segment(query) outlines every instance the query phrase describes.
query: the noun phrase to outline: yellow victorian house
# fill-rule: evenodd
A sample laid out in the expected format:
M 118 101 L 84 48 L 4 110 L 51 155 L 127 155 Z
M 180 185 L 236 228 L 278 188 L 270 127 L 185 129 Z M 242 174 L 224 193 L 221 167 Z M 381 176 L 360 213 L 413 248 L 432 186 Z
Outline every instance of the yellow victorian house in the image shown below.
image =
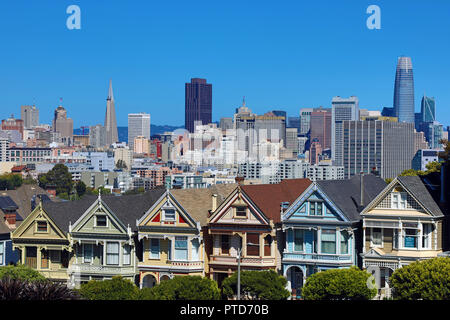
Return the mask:
M 46 277 L 57 282 L 66 282 L 68 278 L 67 270 L 69 265 L 72 254 L 72 250 L 68 238 L 68 228 L 69 224 L 67 219 L 70 219 L 70 212 L 66 212 L 63 217 L 61 211 L 49 209 L 49 207 L 62 206 L 64 203 L 40 202 L 21 224 L 11 233 L 11 237 L 13 244 L 13 248 L 20 250 L 20 263 L 37 270 Z

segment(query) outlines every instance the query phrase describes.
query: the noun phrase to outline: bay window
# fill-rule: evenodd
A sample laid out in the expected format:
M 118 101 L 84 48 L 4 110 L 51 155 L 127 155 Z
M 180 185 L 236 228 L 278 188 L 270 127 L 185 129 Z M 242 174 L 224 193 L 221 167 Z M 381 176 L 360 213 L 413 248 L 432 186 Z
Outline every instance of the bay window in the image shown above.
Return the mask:
M 404 247 L 407 248 L 418 248 L 418 229 L 404 229 Z
M 431 249 L 431 240 L 432 224 L 426 223 L 427 224 L 423 224 L 422 243 L 422 248 L 427 249 Z
M 185 236 L 178 236 L 176 237 L 175 238 L 175 260 L 184 260 L 184 261 L 188 260 L 188 250 L 187 237 Z
M 199 259 L 199 248 L 200 244 L 198 239 L 193 239 L 191 243 L 192 243 L 192 260 L 194 261 L 198 261 Z
M 326 229 L 322 229 L 321 236 L 321 251 L 322 253 L 331 254 L 336 254 L 336 230 Z
M 383 239 L 382 238 L 382 229 L 380 228 L 371 228 L 371 244 L 372 246 L 381 247 Z
M 345 230 L 340 232 L 341 239 L 340 244 L 340 253 L 343 254 L 348 254 L 349 252 L 349 239 L 350 237 L 347 231 L 346 232 Z
M 294 251 L 302 252 L 303 251 L 304 241 L 304 230 L 298 229 L 294 229 Z
M 150 259 L 159 259 L 160 257 L 160 239 L 151 238 L 150 241 Z
M 83 263 L 91 263 L 93 258 L 93 245 L 91 244 L 84 244 L 82 245 L 83 249 Z
M 118 265 L 119 263 L 119 243 L 117 242 L 108 242 L 106 247 L 106 251 L 107 265 Z
M 257 233 L 248 233 L 247 236 L 247 255 L 252 256 L 258 256 L 260 255 L 259 250 L 259 234 Z
M 125 244 L 123 247 L 123 264 L 126 265 L 130 265 L 131 263 L 131 246 L 129 244 Z

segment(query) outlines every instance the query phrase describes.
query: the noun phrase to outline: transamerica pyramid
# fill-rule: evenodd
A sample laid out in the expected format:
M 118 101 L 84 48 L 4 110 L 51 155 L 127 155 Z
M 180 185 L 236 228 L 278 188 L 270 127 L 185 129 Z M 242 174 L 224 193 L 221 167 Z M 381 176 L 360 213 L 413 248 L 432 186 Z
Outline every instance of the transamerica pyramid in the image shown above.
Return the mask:
M 116 116 L 115 109 L 114 99 L 112 85 L 112 80 L 110 80 L 109 86 L 109 90 L 107 99 L 107 103 L 105 119 L 106 139 L 106 143 L 109 147 L 112 143 L 118 142 L 118 136 Z

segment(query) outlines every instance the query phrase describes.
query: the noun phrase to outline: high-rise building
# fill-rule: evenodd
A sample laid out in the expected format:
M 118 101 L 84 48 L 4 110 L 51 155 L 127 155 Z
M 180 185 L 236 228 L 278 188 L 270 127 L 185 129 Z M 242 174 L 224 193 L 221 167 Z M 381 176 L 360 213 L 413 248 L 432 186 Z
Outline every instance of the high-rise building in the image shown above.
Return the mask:
M 105 118 L 105 124 L 104 126 L 106 130 L 106 143 L 108 146 L 118 141 L 118 134 L 116 116 L 115 107 L 115 103 L 113 93 L 112 84 L 112 80 L 110 80 L 107 100 L 107 104 Z
M 233 129 L 233 118 L 229 117 L 224 117 L 220 119 L 220 123 L 219 126 L 222 131 L 224 131 L 228 130 Z
M 410 57 L 402 57 L 404 56 L 398 58 L 395 80 L 394 89 L 394 104 L 393 104 L 395 116 L 397 117 L 399 122 L 405 122 L 414 123 L 414 88 L 413 69 L 411 59 Z
M 149 141 L 150 140 L 143 136 L 138 136 L 134 138 L 133 148 L 134 146 L 134 153 L 143 154 L 149 154 L 150 152 Z
M 297 128 L 286 128 L 286 148 L 292 151 L 295 157 L 298 153 L 298 146 L 299 148 L 298 141 L 298 133 Z
M 274 142 L 283 141 L 283 146 L 286 146 L 286 119 L 282 116 L 276 116 L 273 112 L 269 112 L 263 115 L 257 115 L 252 113 L 250 109 L 245 106 L 245 102 L 244 100 L 242 107 L 238 108 L 234 117 L 238 146 L 238 150 L 246 151 L 249 152 L 249 156 L 252 154 L 257 154 L 258 144 L 269 141 Z
M 196 78 L 192 78 L 190 83 L 185 83 L 185 129 L 190 132 L 194 132 L 196 123 L 199 123 L 205 125 L 212 122 L 212 84 L 208 84 L 206 79 Z
M 331 131 L 331 147 L 333 164 L 338 166 L 342 166 L 343 156 L 343 147 L 342 142 L 343 132 L 342 125 L 343 121 L 354 121 L 359 119 L 359 102 L 357 97 L 353 96 L 349 98 L 342 98 L 338 96 L 332 99 L 332 108 Z
M 367 173 L 377 171 L 383 179 L 395 177 L 407 169 L 411 169 L 411 162 L 415 153 L 415 144 L 414 123 L 403 123 L 388 121 L 377 121 L 343 121 L 343 164 L 345 172 L 345 177 L 349 178 L 362 172 Z
M 300 132 L 300 117 L 288 117 L 288 120 L 287 127 L 292 128 L 297 128 L 297 131 Z
M 34 105 L 32 106 L 26 105 L 22 105 L 21 108 L 21 118 L 24 122 L 24 127 L 27 128 L 31 128 L 39 125 L 39 111 Z
M 63 143 L 67 145 L 73 145 L 73 120 L 67 117 L 67 112 L 65 108 L 60 104 L 55 110 L 52 125 L 53 132 L 58 132 Z
M 431 122 L 436 121 L 435 110 L 435 98 L 433 97 L 428 97 L 424 95 L 421 102 L 421 108 L 422 122 Z
M 434 122 L 422 122 L 420 126 L 420 131 L 424 132 L 425 137 L 430 149 L 433 149 L 442 148 L 442 146 L 440 142 L 443 137 L 443 125 L 441 124 L 437 121 L 432 121 Z
M 150 114 L 144 113 L 134 113 L 132 114 L 128 114 L 128 143 L 130 150 L 134 150 L 134 139 L 139 136 L 144 137 L 150 140 Z
M 323 149 L 331 149 L 331 122 L 332 116 L 331 109 L 319 108 L 314 110 L 311 114 L 310 125 L 310 140 L 313 141 L 317 139 Z
M 89 143 L 92 147 L 97 148 L 101 148 L 107 146 L 106 141 L 106 129 L 103 125 L 99 124 L 95 125 L 97 126 L 91 126 L 89 129 Z
M 319 155 L 323 154 L 322 153 L 322 148 L 321 144 L 318 140 L 317 138 L 316 138 L 312 140 L 312 141 L 309 154 L 309 163 L 313 165 L 319 163 Z
M 310 121 L 311 113 L 313 112 L 313 108 L 302 108 L 304 109 L 300 109 L 300 129 L 299 134 L 303 136 L 307 135 L 310 129 Z
M 12 114 L 11 117 L 7 119 L 2 120 L 1 123 L 1 130 L 10 131 L 8 130 L 16 131 L 20 133 L 20 138 L 23 139 L 24 127 L 24 121 L 20 119 L 16 119 Z

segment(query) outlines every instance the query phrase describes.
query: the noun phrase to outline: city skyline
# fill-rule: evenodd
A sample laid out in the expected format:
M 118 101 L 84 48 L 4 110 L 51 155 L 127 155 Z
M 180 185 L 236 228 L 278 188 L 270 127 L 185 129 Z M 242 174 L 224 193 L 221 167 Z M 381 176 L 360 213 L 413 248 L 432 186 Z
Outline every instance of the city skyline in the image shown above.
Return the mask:
M 240 4 L 242 10 L 234 10 L 230 7 L 222 8 L 212 3 L 207 15 L 199 13 L 190 18 L 182 13 L 184 8 L 193 13 L 199 4 L 187 9 L 187 4 L 179 3 L 180 11 L 173 12 L 164 3 L 152 7 L 144 3 L 140 12 L 126 10 L 114 3 L 107 7 L 85 1 L 79 1 L 83 21 L 81 30 L 69 30 L 65 28 L 66 4 L 52 5 L 48 2 L 25 4 L 30 11 L 40 13 L 35 16 L 24 13 L 25 1 L 5 5 L 0 25 L 5 30 L 13 30 L 3 39 L 9 50 L 0 53 L 0 58 L 8 61 L 0 81 L 5 94 L 0 97 L 3 119 L 12 113 L 19 119 L 21 105 L 35 105 L 40 111 L 41 123 L 50 123 L 52 111 L 58 106 L 58 97 L 63 97 L 63 105 L 74 120 L 74 127 L 99 124 L 104 115 L 105 82 L 112 77 L 114 81 L 118 126 L 126 126 L 128 113 L 146 112 L 151 114 L 154 124 L 182 125 L 184 121 L 184 83 L 195 77 L 205 78 L 214 85 L 213 100 L 213 121 L 232 115 L 245 94 L 248 106 L 256 113 L 262 114 L 270 110 L 285 110 L 289 116 L 297 116 L 300 109 L 307 107 L 330 107 L 333 96 L 358 96 L 360 107 L 375 110 L 393 106 L 393 84 L 397 59 L 401 55 L 412 57 L 414 67 L 415 112 L 420 111 L 420 103 L 423 93 L 435 97 L 437 120 L 447 126 L 450 122 L 450 95 L 443 77 L 450 69 L 450 63 L 444 58 L 450 46 L 443 41 L 449 34 L 445 12 L 450 5 L 444 1 L 437 4 L 380 1 L 379 5 L 382 11 L 382 30 L 368 30 L 365 25 L 367 3 L 344 7 L 330 1 L 325 5 L 288 3 L 289 11 L 284 7 L 262 3 L 258 10 L 252 10 L 251 4 Z M 197 18 L 194 25 L 207 23 L 210 29 L 200 36 L 189 38 L 190 31 L 183 30 L 190 20 Z M 196 48 L 207 38 L 211 46 L 202 52 Z M 422 45 L 425 40 L 432 43 L 435 50 L 430 50 Z M 352 42 L 359 43 L 350 50 L 340 52 Z M 246 21 L 230 27 L 231 20 Z M 112 39 L 116 44 L 116 50 L 109 50 Z M 434 19 L 423 19 L 432 11 Z M 152 41 L 135 41 L 143 37 Z M 87 111 L 91 113 L 89 117 L 83 117 Z M 32 45 L 33 51 L 25 50 Z M 337 35 L 345 35 L 345 40 Z

